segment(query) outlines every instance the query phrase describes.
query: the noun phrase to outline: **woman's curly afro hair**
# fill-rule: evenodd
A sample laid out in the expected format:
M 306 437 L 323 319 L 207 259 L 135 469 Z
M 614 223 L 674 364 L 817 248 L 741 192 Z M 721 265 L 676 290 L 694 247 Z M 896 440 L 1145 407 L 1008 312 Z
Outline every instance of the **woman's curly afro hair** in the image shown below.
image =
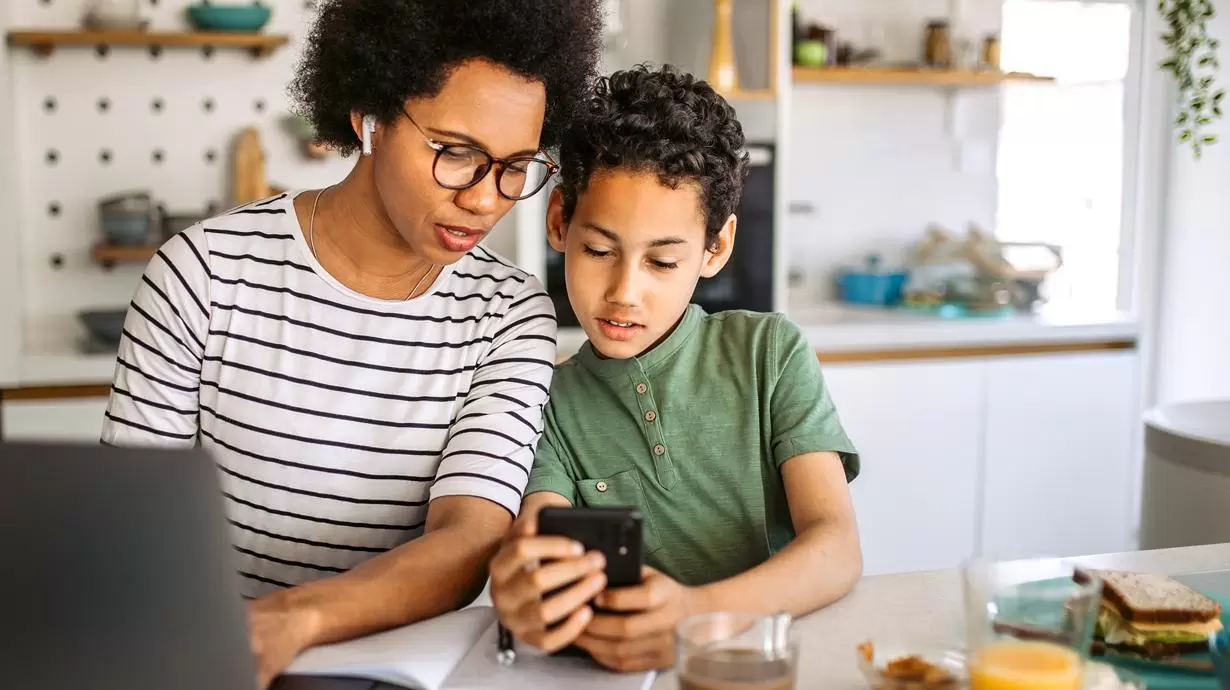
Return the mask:
M 586 109 L 566 128 L 560 148 L 564 219 L 571 219 L 578 199 L 595 173 L 617 169 L 657 173 L 662 183 L 674 188 L 683 183 L 696 183 L 702 199 L 707 243 L 711 245 L 740 200 L 748 159 L 742 127 L 732 107 L 707 83 L 668 65 L 657 70 L 641 65 L 600 79 Z
M 289 89 L 299 111 L 313 123 L 319 142 L 347 154 L 359 148 L 349 116 L 356 110 L 386 123 L 399 115 L 406 100 L 438 94 L 451 69 L 467 59 L 485 58 L 523 76 L 544 83 L 548 102 L 541 144 L 553 149 L 563 128 L 587 96 L 594 79 L 602 45 L 602 14 L 598 0 L 324 0 L 306 42 L 299 70 Z

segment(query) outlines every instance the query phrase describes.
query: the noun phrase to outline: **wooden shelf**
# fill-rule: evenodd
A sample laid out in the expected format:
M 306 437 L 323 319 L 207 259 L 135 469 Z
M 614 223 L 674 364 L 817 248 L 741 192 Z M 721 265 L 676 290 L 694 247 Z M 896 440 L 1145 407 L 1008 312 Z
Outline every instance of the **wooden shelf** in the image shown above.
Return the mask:
M 967 69 L 961 70 L 899 67 L 823 67 L 817 68 L 794 66 L 792 73 L 793 82 L 798 83 L 869 85 L 887 85 L 949 87 L 970 87 L 994 85 L 1009 82 L 1052 82 L 1054 78 L 1025 73 Z
M 257 57 L 263 57 L 289 42 L 289 36 L 271 34 L 236 32 L 157 32 L 138 30 L 24 30 L 7 32 L 7 41 L 10 46 L 30 47 L 39 56 L 49 56 L 56 47 L 138 46 L 151 48 L 174 47 L 222 48 L 247 50 Z
M 742 89 L 731 91 L 718 91 L 719 95 L 728 101 L 771 101 L 775 99 L 776 95 L 774 90 L 769 88 L 748 90 Z
M 158 245 L 140 246 L 142 245 L 129 246 L 111 245 L 103 243 L 95 246 L 92 250 L 91 255 L 95 262 L 107 267 L 120 263 L 130 263 L 147 262 L 154 256 L 159 249 Z

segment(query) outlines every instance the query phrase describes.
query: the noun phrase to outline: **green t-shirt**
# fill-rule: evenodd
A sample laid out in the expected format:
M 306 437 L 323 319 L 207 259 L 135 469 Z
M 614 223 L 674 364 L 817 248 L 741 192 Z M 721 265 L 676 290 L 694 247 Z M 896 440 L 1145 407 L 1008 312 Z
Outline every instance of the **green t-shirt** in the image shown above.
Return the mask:
M 634 506 L 644 514 L 645 562 L 688 586 L 730 578 L 763 562 L 795 537 L 780 469 L 787 460 L 808 452 L 835 451 L 841 454 L 848 482 L 858 475 L 859 461 L 824 384 L 816 354 L 796 325 L 782 315 L 733 310 L 710 315 L 691 304 L 677 327 L 661 344 L 636 359 L 622 360 L 601 358 L 587 341 L 573 358 L 557 366 L 527 493 L 546 491 L 560 494 L 578 506 Z

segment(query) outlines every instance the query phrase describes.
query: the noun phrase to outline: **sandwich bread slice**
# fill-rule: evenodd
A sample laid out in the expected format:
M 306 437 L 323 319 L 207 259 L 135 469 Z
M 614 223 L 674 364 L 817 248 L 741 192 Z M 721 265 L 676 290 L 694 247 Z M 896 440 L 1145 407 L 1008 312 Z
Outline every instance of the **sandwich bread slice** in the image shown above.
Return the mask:
M 1220 603 L 1166 576 L 1144 573 L 1104 570 L 1083 570 L 1103 579 L 1103 591 L 1094 636 L 1108 647 L 1153 659 L 1157 659 L 1206 650 L 1209 637 L 1222 629 Z

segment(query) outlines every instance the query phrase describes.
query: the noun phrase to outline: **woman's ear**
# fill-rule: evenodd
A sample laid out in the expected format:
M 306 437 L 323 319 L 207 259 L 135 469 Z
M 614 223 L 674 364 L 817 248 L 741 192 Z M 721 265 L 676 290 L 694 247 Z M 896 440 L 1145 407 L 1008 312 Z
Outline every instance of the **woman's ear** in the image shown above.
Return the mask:
M 550 246 L 557 252 L 564 253 L 565 249 L 567 228 L 564 218 L 564 201 L 561 189 L 557 185 L 552 191 L 549 198 L 546 216 L 547 235 Z
M 700 274 L 703 278 L 710 278 L 718 274 L 724 267 L 730 258 L 734 245 L 737 222 L 737 216 L 732 214 L 727 219 L 716 237 L 706 250 L 705 258 Z
M 376 124 L 376 120 L 375 116 L 369 114 L 365 115 L 355 110 L 351 115 L 352 128 L 361 144 L 361 151 L 363 155 L 371 155 L 373 148 L 373 141 L 375 134 Z

